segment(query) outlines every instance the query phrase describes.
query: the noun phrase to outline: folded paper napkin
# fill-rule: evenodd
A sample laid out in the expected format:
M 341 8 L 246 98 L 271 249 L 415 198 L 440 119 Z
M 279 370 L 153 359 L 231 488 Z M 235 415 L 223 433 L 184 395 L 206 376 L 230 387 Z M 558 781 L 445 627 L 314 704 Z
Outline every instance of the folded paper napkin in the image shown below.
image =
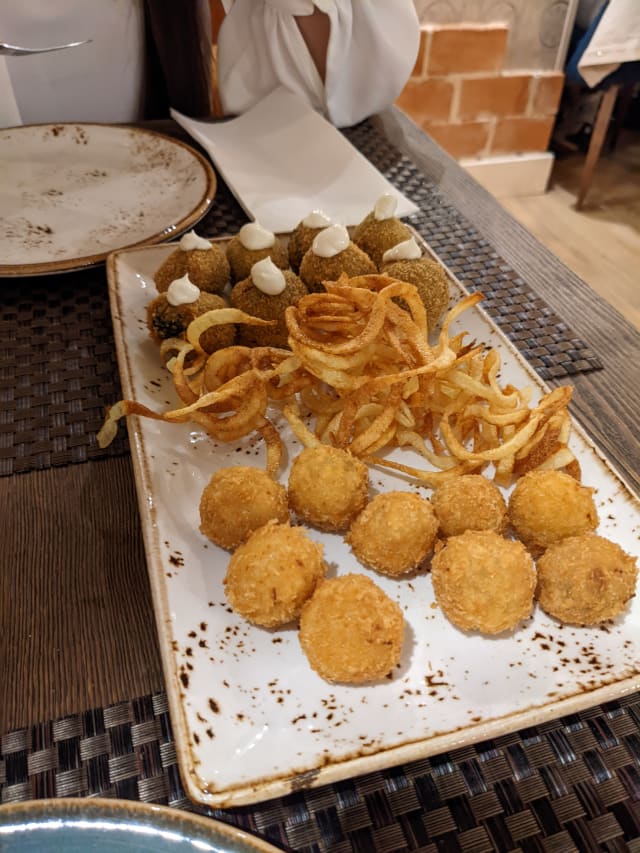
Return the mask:
M 312 210 L 321 210 L 335 222 L 348 226 L 358 224 L 371 209 L 382 194 L 389 193 L 397 199 L 397 215 L 401 217 L 416 212 L 418 208 L 395 188 L 336 128 L 298 96 L 280 87 L 246 113 L 236 118 L 221 122 L 196 121 L 172 109 L 172 116 L 207 152 L 247 214 L 264 227 L 275 232 L 289 232 Z

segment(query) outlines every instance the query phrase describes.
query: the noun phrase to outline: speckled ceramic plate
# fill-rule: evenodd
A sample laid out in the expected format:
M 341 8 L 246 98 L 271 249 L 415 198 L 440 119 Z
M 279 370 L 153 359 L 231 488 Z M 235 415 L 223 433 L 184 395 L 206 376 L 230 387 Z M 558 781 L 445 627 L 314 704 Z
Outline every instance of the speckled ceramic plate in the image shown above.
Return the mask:
M 277 853 L 277 848 L 250 834 L 222 822 L 168 807 L 123 800 L 64 798 L 0 806 L 0 849 L 5 853 L 84 853 L 89 850 L 95 853 L 111 853 L 115 850 L 125 853 L 188 853 L 192 851 L 209 851 L 213 853 Z
M 635 597 L 626 615 L 595 629 L 564 627 L 538 609 L 513 633 L 492 637 L 463 633 L 451 625 L 435 605 L 430 574 L 417 574 L 407 581 L 379 577 L 360 566 L 341 536 L 309 530 L 310 537 L 323 543 L 331 573 L 362 572 L 371 576 L 402 608 L 408 625 L 401 662 L 390 680 L 367 686 L 330 685 L 311 671 L 300 649 L 295 628 L 270 632 L 252 627 L 230 610 L 221 584 L 230 557 L 200 535 L 198 507 L 202 491 L 215 469 L 240 463 L 264 466 L 263 444 L 250 440 L 229 445 L 215 444 L 192 424 L 170 425 L 131 417 L 129 427 L 148 562 L 179 763 L 188 795 L 200 802 L 224 806 L 255 801 L 398 764 L 533 725 L 640 689 L 640 596 Z M 155 294 L 152 273 L 172 249 L 167 246 L 113 254 L 107 265 L 123 393 L 159 411 L 179 404 L 145 327 L 145 307 Z M 596 487 L 601 532 L 635 556 L 639 553 L 640 505 L 578 427 L 571 441 L 583 470 L 583 482 Z M 503 381 L 534 388 L 534 398 L 547 389 L 480 308 L 462 314 L 455 327 L 501 350 Z M 416 486 L 373 469 L 372 492 Z M 281 419 L 276 417 L 291 458 L 301 449 Z M 406 449 L 392 455 L 419 465 Z M 452 280 L 452 297 L 457 302 L 464 291 Z
M 189 228 L 203 216 L 213 201 L 216 188 L 215 172 L 206 158 L 186 144 L 149 130 L 98 124 L 59 124 L 55 125 L 30 125 L 0 130 L 0 276 L 43 275 L 84 267 L 103 262 L 109 252 L 126 247 L 164 242 Z

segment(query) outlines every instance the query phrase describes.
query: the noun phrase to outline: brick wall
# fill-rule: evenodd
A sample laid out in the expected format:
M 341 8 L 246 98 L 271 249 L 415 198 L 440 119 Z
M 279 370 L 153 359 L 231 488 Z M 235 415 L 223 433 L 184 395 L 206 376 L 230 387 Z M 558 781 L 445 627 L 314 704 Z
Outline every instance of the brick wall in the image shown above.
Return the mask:
M 456 158 L 547 151 L 565 77 L 561 72 L 530 70 L 504 70 L 509 29 L 505 24 L 485 25 L 462 25 L 423 26 L 419 54 L 411 77 L 397 101 L 398 106 Z

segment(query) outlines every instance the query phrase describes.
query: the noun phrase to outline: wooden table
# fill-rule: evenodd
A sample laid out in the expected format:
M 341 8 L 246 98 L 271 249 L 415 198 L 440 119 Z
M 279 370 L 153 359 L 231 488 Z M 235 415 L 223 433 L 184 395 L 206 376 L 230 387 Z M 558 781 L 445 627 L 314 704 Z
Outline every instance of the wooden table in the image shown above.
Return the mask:
M 161 692 L 164 688 L 129 455 L 118 456 L 0 478 L 0 501 L 4 530 L 0 586 L 5 623 L 0 631 L 0 734 L 10 739 L 9 732 Z M 640 334 L 549 252 L 428 137 L 395 108 L 372 120 L 372 126 L 411 159 L 447 200 L 468 219 L 496 251 L 558 315 L 592 346 L 604 369 L 576 374 L 571 380 L 576 389 L 571 411 L 634 490 L 640 493 L 640 450 L 638 445 Z

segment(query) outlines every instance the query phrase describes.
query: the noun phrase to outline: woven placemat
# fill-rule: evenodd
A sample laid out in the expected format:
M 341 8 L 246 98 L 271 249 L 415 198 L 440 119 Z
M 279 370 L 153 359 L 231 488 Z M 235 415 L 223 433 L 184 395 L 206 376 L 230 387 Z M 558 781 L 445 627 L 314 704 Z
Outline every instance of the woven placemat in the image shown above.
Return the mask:
M 431 853 L 502 851 L 640 851 L 640 698 L 638 694 L 533 728 L 420 761 L 246 807 L 215 811 L 195 806 L 186 798 L 179 774 L 165 694 L 157 694 L 13 732 L 0 738 L 0 802 L 9 803 L 47 797 L 105 796 L 152 802 L 199 812 L 257 833 L 278 846 L 303 853 L 400 853 L 417 850 Z
M 103 268 L 87 273 L 70 273 L 48 278 L 7 279 L 1 282 L 0 337 L 0 476 L 120 454 L 127 451 L 126 431 L 120 431 L 112 445 L 104 450 L 98 448 L 95 437 L 104 419 L 106 405 L 121 398 L 106 280 Z
M 0 311 L 0 476 L 103 458 L 127 452 L 128 446 L 124 430 L 104 451 L 97 447 L 96 436 L 104 417 L 105 406 L 121 398 L 108 300 L 105 267 L 42 278 L 3 279 Z M 399 189 L 421 208 L 409 221 L 470 291 L 480 290 L 486 296 L 483 305 L 542 378 L 559 378 L 602 367 L 595 355 L 526 284 L 404 155 L 400 154 L 368 121 L 345 131 L 346 136 Z M 213 206 L 198 226 L 199 232 L 213 237 L 234 234 L 248 218 L 221 179 Z

